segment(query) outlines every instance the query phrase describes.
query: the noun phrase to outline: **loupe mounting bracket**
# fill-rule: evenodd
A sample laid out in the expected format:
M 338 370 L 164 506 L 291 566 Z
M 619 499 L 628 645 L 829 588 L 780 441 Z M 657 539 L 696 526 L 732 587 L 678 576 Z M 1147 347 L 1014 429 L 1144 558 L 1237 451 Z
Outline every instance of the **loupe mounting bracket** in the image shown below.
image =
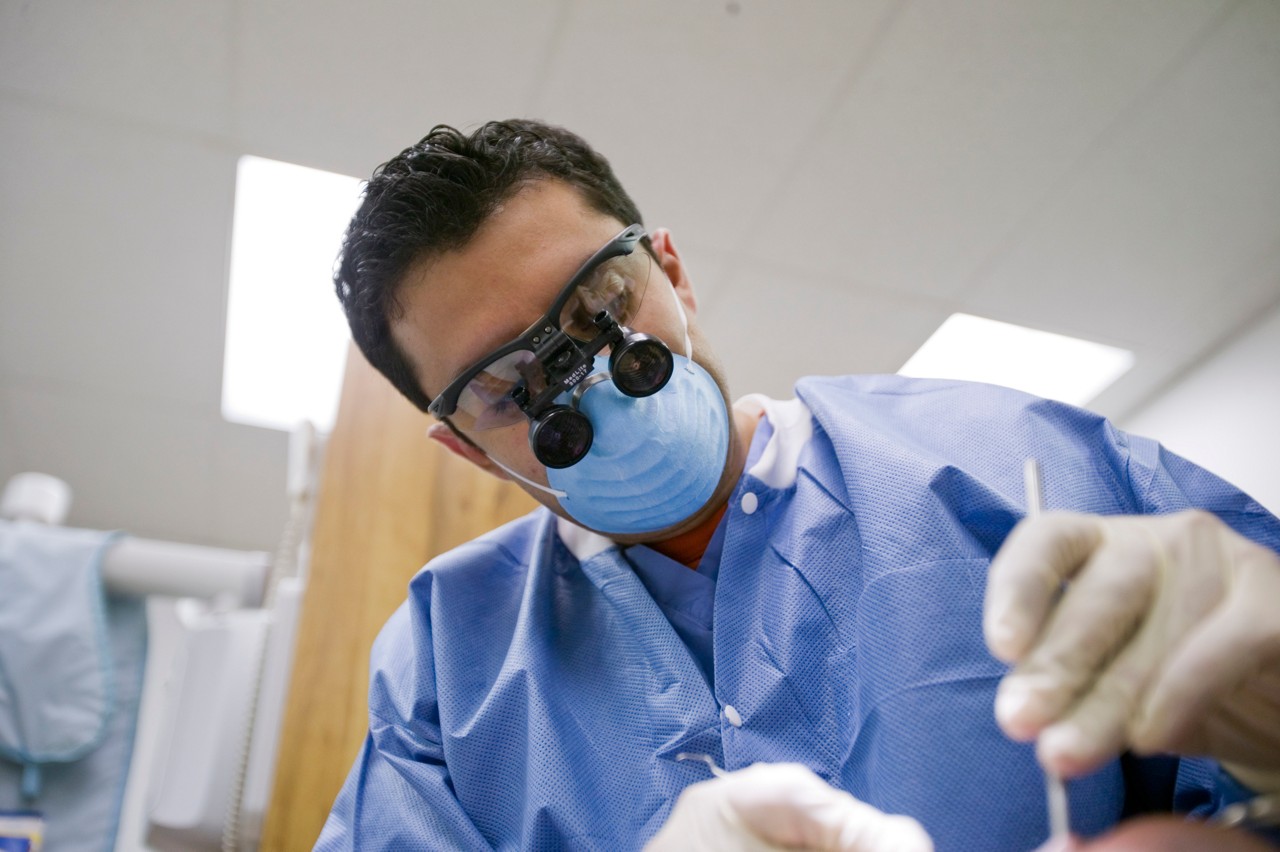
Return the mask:
M 593 323 L 600 332 L 593 340 L 582 344 L 559 329 L 548 325 L 544 331 L 547 335 L 534 351 L 535 360 L 546 373 L 547 385 L 536 397 L 530 397 L 526 384 L 518 386 L 510 392 L 510 397 L 530 420 L 535 420 L 555 404 L 555 400 L 562 394 L 580 383 L 591 374 L 595 357 L 602 349 L 619 344 L 624 338 L 625 330 L 603 309 L 593 319 Z

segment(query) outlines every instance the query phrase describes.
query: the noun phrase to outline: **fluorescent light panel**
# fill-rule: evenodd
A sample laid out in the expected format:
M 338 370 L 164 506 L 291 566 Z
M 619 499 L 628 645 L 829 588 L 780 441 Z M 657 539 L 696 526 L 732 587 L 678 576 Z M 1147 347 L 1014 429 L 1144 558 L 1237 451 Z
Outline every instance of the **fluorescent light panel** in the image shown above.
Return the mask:
M 332 287 L 332 270 L 344 231 L 359 202 L 360 181 L 351 177 L 247 155 L 238 162 L 233 228 L 222 402 L 223 418 L 240 423 L 289 430 L 305 418 L 327 433 L 333 427 L 350 333 Z
M 899 371 L 901 375 L 978 381 L 1002 385 L 1076 405 L 1084 406 L 1130 369 L 1134 362 L 1133 352 L 1088 341 L 957 312 L 949 317 Z

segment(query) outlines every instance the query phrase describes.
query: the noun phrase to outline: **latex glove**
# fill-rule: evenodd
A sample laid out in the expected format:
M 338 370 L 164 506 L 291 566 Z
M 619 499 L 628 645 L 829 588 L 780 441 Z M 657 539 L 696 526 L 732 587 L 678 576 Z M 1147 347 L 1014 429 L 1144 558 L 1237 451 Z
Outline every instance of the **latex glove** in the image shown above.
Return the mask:
M 991 564 L 983 624 L 989 647 L 998 658 L 1018 664 L 999 686 L 996 719 L 1008 735 L 1021 741 L 1038 737 L 1038 757 L 1045 767 L 1067 777 L 1088 772 L 1125 750 L 1212 755 L 1246 784 L 1262 791 L 1280 789 L 1280 556 L 1236 534 L 1213 515 L 1195 511 L 1163 516 L 1103 517 L 1056 512 L 1019 524 Z
M 675 852 L 679 850 L 747 850 L 753 852 L 787 849 L 815 850 L 819 852 L 932 852 L 932 842 L 918 822 L 908 817 L 888 815 L 844 792 L 833 788 L 801 764 L 760 764 L 690 786 L 682 793 L 662 830 L 645 846 L 646 852 Z

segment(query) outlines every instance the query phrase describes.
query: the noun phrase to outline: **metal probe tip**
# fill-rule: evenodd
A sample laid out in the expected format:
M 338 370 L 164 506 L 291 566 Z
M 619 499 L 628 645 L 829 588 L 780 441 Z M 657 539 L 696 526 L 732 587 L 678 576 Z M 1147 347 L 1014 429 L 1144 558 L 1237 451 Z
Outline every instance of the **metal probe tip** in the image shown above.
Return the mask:
M 1063 780 L 1055 773 L 1045 770 L 1045 777 L 1049 826 L 1051 839 L 1067 839 L 1070 830 L 1067 792 Z M 1027 458 L 1024 465 L 1024 481 L 1028 519 L 1039 517 L 1043 506 L 1043 490 L 1040 465 L 1035 458 Z

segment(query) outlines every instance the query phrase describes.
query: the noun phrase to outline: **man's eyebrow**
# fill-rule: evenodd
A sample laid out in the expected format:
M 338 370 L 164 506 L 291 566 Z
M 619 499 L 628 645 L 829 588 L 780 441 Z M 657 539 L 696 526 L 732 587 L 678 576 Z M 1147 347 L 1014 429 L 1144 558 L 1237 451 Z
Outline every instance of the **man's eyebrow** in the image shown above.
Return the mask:
M 519 339 L 522 335 L 536 324 L 538 320 L 545 318 L 553 302 L 598 251 L 608 244 L 609 237 L 598 245 L 586 248 L 570 268 L 567 274 L 562 275 L 539 313 L 531 317 L 513 333 L 505 336 L 480 351 L 448 375 L 452 376 L 447 381 L 445 388 L 463 374 L 473 368 L 496 351 Z
M 506 335 L 482 349 L 467 360 L 459 367 L 450 372 L 445 387 L 449 386 L 466 372 L 471 370 L 483 361 L 488 361 L 495 352 L 520 339 L 527 330 L 534 326 L 539 318 L 545 316 L 545 312 L 536 318 L 530 320 L 515 333 Z

